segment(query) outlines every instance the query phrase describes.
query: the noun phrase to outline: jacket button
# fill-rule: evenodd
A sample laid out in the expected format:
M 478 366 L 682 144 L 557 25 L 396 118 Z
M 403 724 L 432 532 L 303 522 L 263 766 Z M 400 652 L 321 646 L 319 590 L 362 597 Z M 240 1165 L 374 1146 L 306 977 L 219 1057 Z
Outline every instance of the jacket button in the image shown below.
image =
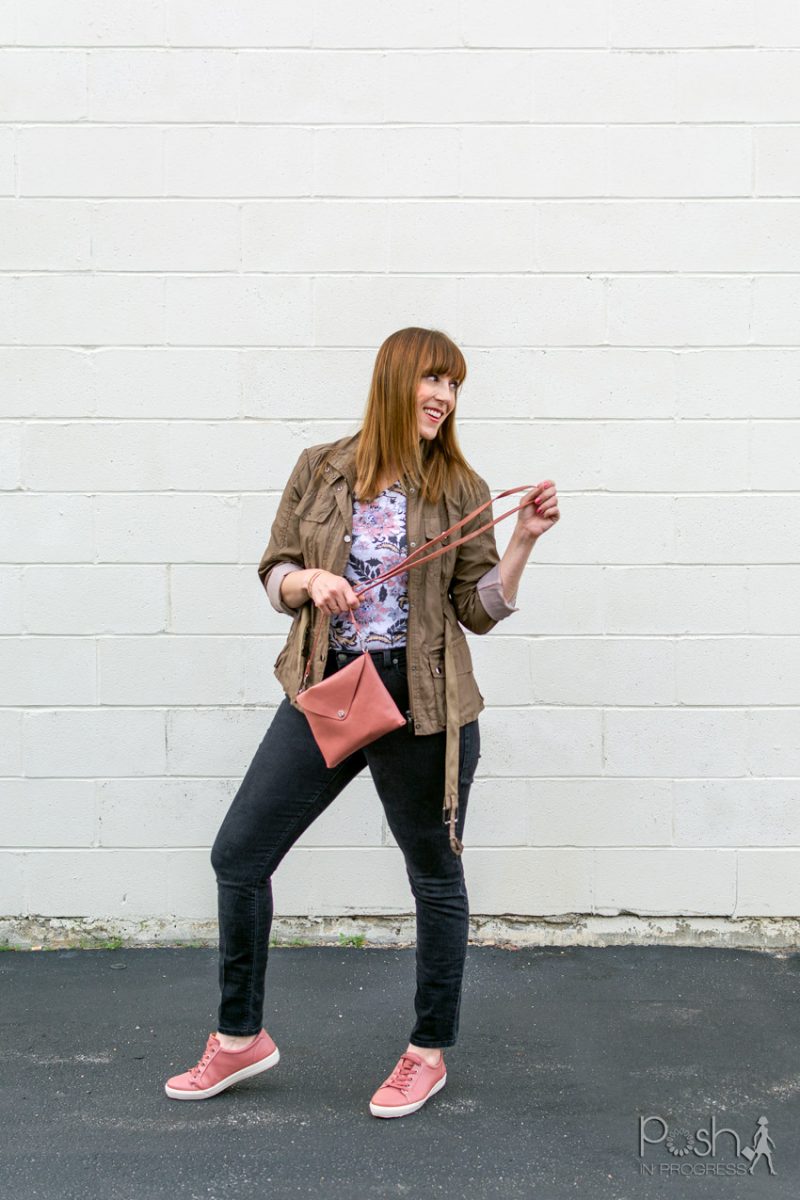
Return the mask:
M 351 536 L 349 535 L 344 535 L 344 539 L 342 539 L 346 542 L 350 542 L 351 540 Z
M 339 711 L 338 709 L 338 714 L 339 718 L 344 718 L 345 716 L 345 711 L 340 709 Z
M 413 540 L 410 544 L 413 549 L 416 545 L 416 542 L 414 541 Z
M 435 673 L 438 675 L 442 674 L 441 673 L 441 666 L 437 666 L 435 670 Z

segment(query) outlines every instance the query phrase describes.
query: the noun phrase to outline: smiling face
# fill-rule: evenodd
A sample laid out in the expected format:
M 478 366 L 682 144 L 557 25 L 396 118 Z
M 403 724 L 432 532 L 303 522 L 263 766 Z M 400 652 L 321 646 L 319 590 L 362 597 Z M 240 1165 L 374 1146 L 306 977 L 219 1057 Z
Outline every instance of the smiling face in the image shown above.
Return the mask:
M 419 432 L 420 438 L 432 441 L 437 435 L 437 430 L 449 416 L 455 406 L 459 381 L 442 374 L 427 374 L 420 380 L 416 400 Z

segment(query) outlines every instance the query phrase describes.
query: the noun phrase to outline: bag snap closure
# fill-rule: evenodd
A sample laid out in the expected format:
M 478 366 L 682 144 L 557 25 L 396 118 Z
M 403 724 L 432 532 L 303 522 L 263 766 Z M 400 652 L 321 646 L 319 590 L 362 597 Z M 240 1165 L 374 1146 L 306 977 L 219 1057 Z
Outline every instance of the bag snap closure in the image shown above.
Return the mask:
M 339 718 L 344 718 L 345 714 L 345 711 L 340 709 L 337 714 Z

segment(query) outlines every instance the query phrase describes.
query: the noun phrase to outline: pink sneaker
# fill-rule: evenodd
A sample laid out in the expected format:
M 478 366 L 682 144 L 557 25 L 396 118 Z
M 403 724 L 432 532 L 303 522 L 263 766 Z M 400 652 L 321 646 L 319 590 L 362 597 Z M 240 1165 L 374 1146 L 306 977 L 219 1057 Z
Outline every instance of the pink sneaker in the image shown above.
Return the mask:
M 401 1056 L 394 1070 L 374 1094 L 369 1105 L 372 1115 L 380 1117 L 398 1117 L 417 1111 L 427 1100 L 444 1086 L 447 1078 L 443 1054 L 436 1066 L 431 1067 L 416 1053 L 409 1051 Z
M 202 1057 L 195 1067 L 184 1073 L 170 1078 L 165 1085 L 166 1094 L 173 1099 L 192 1100 L 209 1098 L 242 1080 L 267 1070 L 278 1063 L 280 1055 L 276 1045 L 263 1028 L 254 1041 L 240 1050 L 232 1051 L 223 1050 L 215 1032 L 210 1034 Z

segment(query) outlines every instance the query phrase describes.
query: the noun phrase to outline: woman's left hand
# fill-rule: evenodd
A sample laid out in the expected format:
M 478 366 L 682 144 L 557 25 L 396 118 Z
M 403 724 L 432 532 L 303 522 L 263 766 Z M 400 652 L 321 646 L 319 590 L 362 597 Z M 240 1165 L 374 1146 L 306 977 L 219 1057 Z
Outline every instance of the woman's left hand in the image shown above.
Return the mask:
M 517 527 L 532 536 L 537 537 L 548 530 L 560 517 L 556 488 L 553 480 L 545 480 L 536 485 L 532 490 L 524 495 L 521 502 L 525 506 L 517 512 Z

